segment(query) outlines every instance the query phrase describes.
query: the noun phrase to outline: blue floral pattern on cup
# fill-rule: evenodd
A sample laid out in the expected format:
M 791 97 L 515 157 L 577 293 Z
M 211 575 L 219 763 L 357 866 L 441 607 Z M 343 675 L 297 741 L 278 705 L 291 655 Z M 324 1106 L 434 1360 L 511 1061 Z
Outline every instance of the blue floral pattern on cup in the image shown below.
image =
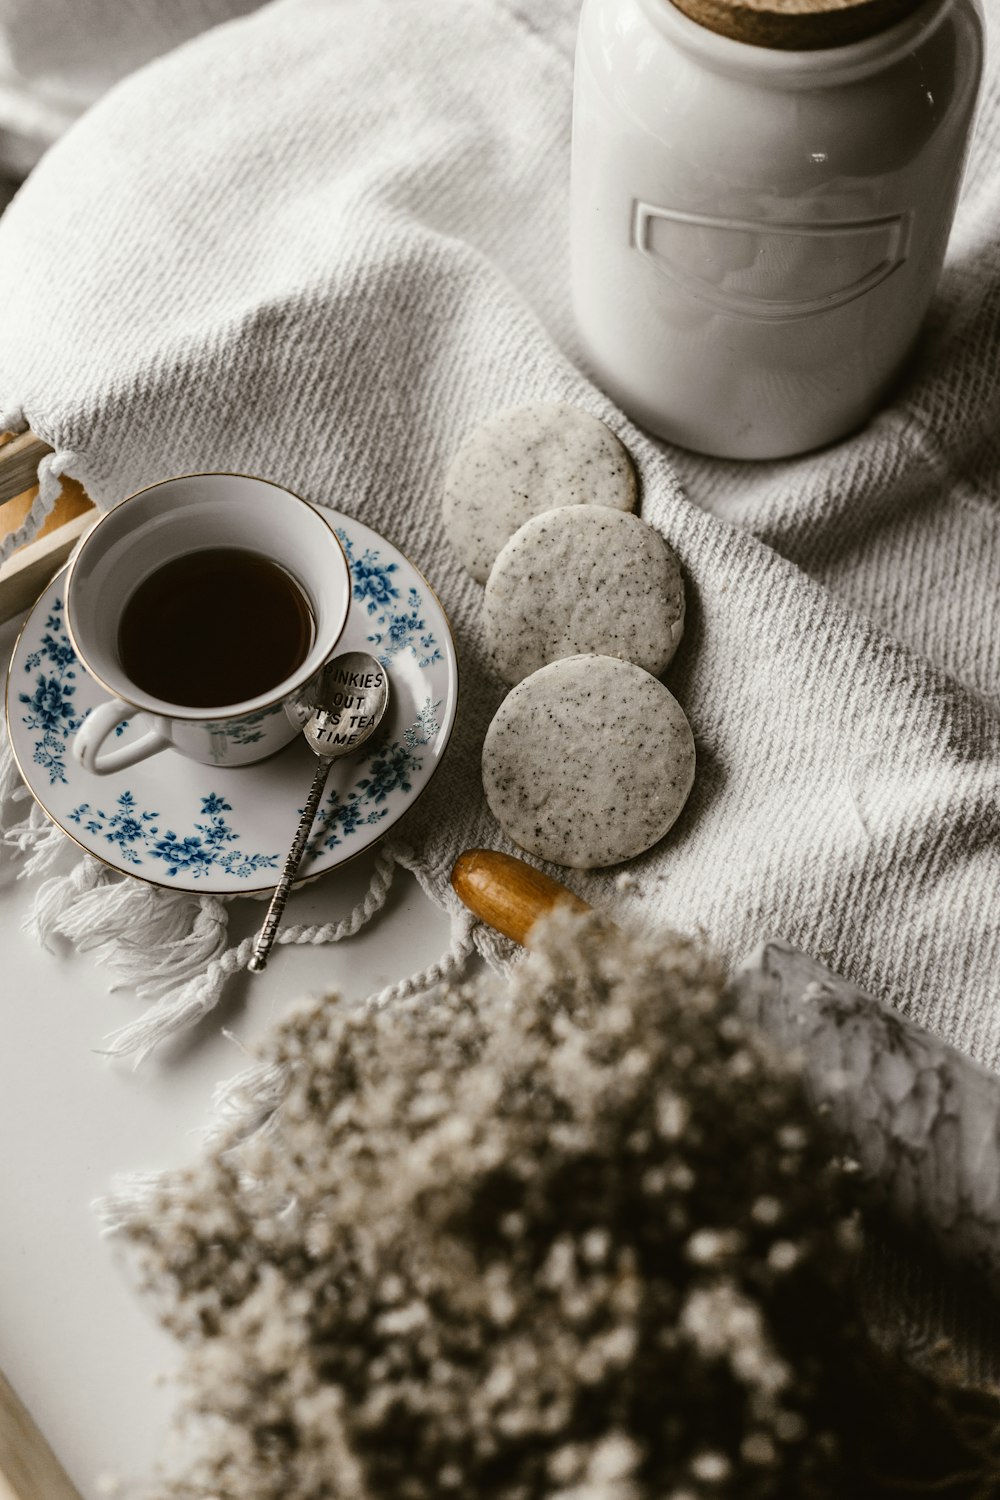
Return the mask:
M 34 692 L 17 695 L 27 711 L 21 715 L 25 728 L 41 731 L 34 745 L 33 760 L 48 772 L 50 785 L 67 782 L 65 755 L 68 743 L 87 715 L 76 713 L 74 701 L 79 665 L 65 627 L 63 599 L 57 595 L 45 622 L 45 632 L 37 648 L 25 658 L 24 672 L 35 675 Z M 274 715 L 284 713 L 279 703 L 256 711 L 233 723 L 212 726 L 234 746 L 254 744 L 264 736 L 260 725 Z M 117 738 L 123 734 L 130 721 L 126 717 L 114 729 Z
M 242 746 L 259 742 L 263 737 L 263 731 L 260 727 L 267 719 L 284 713 L 283 705 L 279 703 L 251 713 L 237 720 L 208 724 L 208 728 L 226 739 L 229 746 Z
M 337 534 L 343 545 L 349 563 L 354 601 L 363 602 L 375 628 L 367 638 L 382 665 L 388 667 L 391 657 L 408 649 L 422 669 L 444 659 L 434 635 L 426 624 L 420 592 L 414 587 L 407 589 L 405 601 L 391 576 L 399 570 L 396 563 L 383 561 L 377 549 L 367 548 L 359 554 L 347 530 L 338 529 Z

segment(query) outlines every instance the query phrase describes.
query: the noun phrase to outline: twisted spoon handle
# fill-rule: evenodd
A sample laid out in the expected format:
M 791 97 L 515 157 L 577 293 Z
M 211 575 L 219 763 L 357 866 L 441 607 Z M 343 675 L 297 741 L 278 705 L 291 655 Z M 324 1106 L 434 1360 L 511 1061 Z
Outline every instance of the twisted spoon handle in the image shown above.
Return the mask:
M 297 873 L 322 796 L 332 763 L 332 758 L 320 757 L 294 839 L 285 860 L 280 879 L 273 893 L 264 921 L 258 934 L 248 966 L 250 972 L 261 972 L 265 967 L 291 887 Z

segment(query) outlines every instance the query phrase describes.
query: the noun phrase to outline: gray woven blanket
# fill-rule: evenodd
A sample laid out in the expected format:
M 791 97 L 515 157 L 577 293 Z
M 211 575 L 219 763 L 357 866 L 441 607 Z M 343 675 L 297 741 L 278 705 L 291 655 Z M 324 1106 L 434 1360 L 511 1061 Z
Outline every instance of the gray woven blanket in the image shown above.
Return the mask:
M 575 0 L 553 0 L 537 12 L 510 0 L 278 0 L 186 44 L 119 83 L 48 152 L 0 222 L 0 415 L 10 427 L 27 423 L 52 445 L 34 521 L 51 501 L 60 471 L 79 477 L 101 507 L 162 476 L 200 468 L 256 472 L 359 516 L 410 555 L 435 586 L 455 628 L 463 676 L 462 712 L 446 765 L 400 834 L 428 892 L 448 905 L 451 860 L 466 845 L 504 843 L 482 799 L 478 751 L 503 689 L 485 657 L 480 588 L 461 571 L 443 531 L 438 503 L 445 466 L 467 432 L 502 408 L 535 399 L 577 402 L 605 419 L 629 446 L 642 476 L 643 514 L 678 551 L 688 583 L 688 632 L 666 678 L 692 722 L 699 760 L 694 792 L 680 823 L 620 881 L 613 871 L 573 877 L 590 900 L 683 929 L 700 928 L 732 960 L 766 936 L 781 935 L 991 1065 L 1000 1062 L 1000 433 L 996 351 L 1000 344 L 1000 65 L 993 56 L 947 265 L 924 344 L 898 397 L 858 435 L 805 459 L 760 465 L 718 462 L 667 449 L 636 430 L 591 382 L 579 362 L 567 293 L 567 195 Z M 91 937 L 108 903 L 107 937 L 137 929 L 126 891 L 79 880 L 47 893 L 43 925 L 78 932 L 83 894 Z M 47 834 L 15 801 L 7 810 L 7 840 L 42 861 Z M 170 986 L 156 1002 L 170 1027 Z M 156 928 L 147 891 L 141 919 Z

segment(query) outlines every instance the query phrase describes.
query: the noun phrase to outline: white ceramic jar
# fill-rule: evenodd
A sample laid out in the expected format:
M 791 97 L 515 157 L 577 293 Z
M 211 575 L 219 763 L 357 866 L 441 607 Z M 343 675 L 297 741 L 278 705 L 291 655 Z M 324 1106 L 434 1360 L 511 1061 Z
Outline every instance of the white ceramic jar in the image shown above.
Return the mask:
M 890 391 L 917 337 L 943 261 L 981 74 L 984 28 L 977 0 L 927 0 L 892 24 L 846 44 L 801 46 L 822 33 L 774 33 L 780 45 L 758 45 L 709 28 L 667 0 L 584 0 L 577 53 L 574 108 L 571 245 L 573 299 L 584 353 L 599 383 L 637 422 L 669 440 L 711 454 L 739 458 L 777 457 L 824 445 L 861 425 Z M 728 0 L 709 14 L 727 16 Z M 695 14 L 704 0 L 684 0 Z

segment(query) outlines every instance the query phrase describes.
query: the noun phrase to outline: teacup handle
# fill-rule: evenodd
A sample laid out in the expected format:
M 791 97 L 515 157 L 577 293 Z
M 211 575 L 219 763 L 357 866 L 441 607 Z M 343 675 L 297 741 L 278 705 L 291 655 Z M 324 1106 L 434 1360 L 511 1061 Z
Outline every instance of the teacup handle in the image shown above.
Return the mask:
M 73 742 L 73 752 L 86 771 L 98 774 L 108 774 L 124 769 L 170 746 L 172 742 L 154 727 L 139 738 L 98 758 L 98 754 L 105 740 L 121 720 L 134 714 L 135 707 L 120 699 L 116 698 L 103 703 L 89 713 L 77 733 Z

